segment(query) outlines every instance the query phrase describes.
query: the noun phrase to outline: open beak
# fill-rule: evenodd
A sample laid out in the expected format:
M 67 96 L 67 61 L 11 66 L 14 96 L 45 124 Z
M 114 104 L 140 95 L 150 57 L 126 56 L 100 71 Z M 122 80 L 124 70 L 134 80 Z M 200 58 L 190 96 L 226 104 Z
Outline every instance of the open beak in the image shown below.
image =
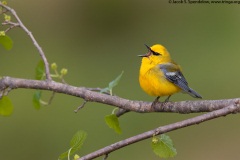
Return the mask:
M 148 45 L 144 44 L 149 51 L 151 51 L 151 49 Z
M 145 43 L 146 48 L 147 46 L 148 52 L 146 54 L 142 55 L 137 55 L 140 57 L 149 57 L 151 54 L 151 48 L 147 45 Z

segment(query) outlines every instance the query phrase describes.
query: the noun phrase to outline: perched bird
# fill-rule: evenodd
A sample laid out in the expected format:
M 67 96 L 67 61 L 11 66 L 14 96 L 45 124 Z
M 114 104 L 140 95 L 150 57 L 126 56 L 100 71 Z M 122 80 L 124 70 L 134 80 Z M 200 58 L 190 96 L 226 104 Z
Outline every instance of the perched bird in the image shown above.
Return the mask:
M 139 55 L 139 57 L 142 57 L 142 60 L 140 69 L 139 80 L 141 88 L 148 94 L 152 96 L 158 96 L 155 100 L 152 105 L 159 101 L 157 100 L 162 96 L 168 96 L 164 102 L 168 102 L 170 97 L 175 93 L 182 91 L 183 92 L 187 93 L 193 97 L 196 98 L 203 98 L 198 93 L 189 87 L 187 82 L 182 73 L 181 70 L 180 66 L 174 62 L 171 58 L 169 53 L 165 47 L 159 44 L 157 44 L 150 47 L 146 45 L 148 52 L 144 55 Z

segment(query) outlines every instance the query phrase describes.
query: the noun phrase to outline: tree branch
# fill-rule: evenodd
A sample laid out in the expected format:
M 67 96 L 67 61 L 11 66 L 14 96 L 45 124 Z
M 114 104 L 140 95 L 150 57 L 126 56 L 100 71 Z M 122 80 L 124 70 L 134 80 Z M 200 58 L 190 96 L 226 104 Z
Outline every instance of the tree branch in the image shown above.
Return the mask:
M 151 107 L 151 102 L 135 101 L 126 99 L 116 96 L 107 95 L 102 93 L 91 91 L 83 87 L 77 87 L 66 84 L 56 82 L 52 81 L 47 81 L 31 80 L 15 78 L 7 77 L 3 77 L 0 81 L 0 90 L 4 90 L 8 88 L 14 89 L 21 88 L 34 89 L 47 90 L 74 96 L 82 98 L 89 102 L 97 102 L 109 105 L 118 107 L 125 110 L 143 113 L 156 112 L 172 112 L 184 114 L 191 113 L 206 112 L 210 112 L 214 110 L 220 109 L 235 103 L 236 101 L 240 101 L 240 98 L 220 100 L 210 100 L 192 101 L 170 102 L 164 103 L 158 102 L 155 107 Z
M 5 34 L 6 33 L 12 29 L 16 27 L 19 27 L 20 26 L 19 23 L 9 22 L 11 21 L 5 21 L 7 22 L 3 22 L 2 25 L 10 25 L 10 27 L 5 30 Z
M 45 55 L 42 49 L 36 40 L 31 32 L 27 29 L 18 16 L 14 9 L 10 8 L 10 7 L 5 5 L 0 2 L 0 6 L 4 8 L 8 11 L 14 16 L 18 23 L 14 23 L 14 26 L 18 26 L 22 28 L 25 31 L 32 41 L 34 45 L 37 49 L 43 61 L 45 66 L 46 78 L 48 80 L 52 80 L 51 76 L 50 75 L 49 64 Z M 11 22 L 10 24 L 12 25 Z M 11 30 L 11 27 L 10 28 Z
M 108 155 L 112 152 L 116 150 L 129 145 L 143 140 L 149 138 L 153 137 L 153 135 L 157 135 L 165 133 L 182 128 L 193 125 L 198 124 L 218 117 L 225 116 L 232 113 L 240 112 L 240 101 L 238 100 L 233 104 L 221 109 L 192 118 L 178 122 L 171 124 L 163 126 L 157 128 L 140 134 L 129 138 L 110 145 L 101 149 L 84 156 L 78 159 L 79 160 L 88 160 L 96 158 L 103 155 Z
M 116 116 L 119 117 L 131 111 L 123 109 L 120 108 L 116 113 Z
M 76 109 L 73 111 L 76 113 L 86 105 L 87 101 L 85 99 L 84 102 Z

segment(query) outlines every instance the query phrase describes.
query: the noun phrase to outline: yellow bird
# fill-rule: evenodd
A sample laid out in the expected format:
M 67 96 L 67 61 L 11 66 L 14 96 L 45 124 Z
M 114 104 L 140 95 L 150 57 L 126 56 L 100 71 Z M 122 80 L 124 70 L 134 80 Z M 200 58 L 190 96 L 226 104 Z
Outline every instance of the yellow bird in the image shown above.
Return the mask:
M 180 66 L 174 62 L 171 58 L 169 53 L 165 47 L 159 44 L 157 44 L 150 47 L 146 45 L 147 49 L 148 47 L 148 52 L 144 55 L 138 55 L 143 58 L 142 59 L 140 70 L 139 80 L 141 88 L 148 94 L 152 96 L 157 96 L 157 97 L 153 103 L 153 105 L 156 103 L 161 96 L 168 96 L 165 101 L 166 102 L 168 101 L 171 96 L 173 94 L 181 91 L 187 93 L 193 97 L 196 98 L 203 98 L 198 93 L 189 87 L 187 82 L 182 73 L 181 70 Z

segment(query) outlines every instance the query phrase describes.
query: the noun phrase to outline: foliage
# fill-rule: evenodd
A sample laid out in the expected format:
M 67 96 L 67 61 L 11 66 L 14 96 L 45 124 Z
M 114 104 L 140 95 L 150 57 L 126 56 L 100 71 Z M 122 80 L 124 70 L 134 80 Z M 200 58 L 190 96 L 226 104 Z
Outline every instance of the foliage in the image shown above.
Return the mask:
M 108 87 L 105 88 L 100 91 L 100 92 L 104 93 L 102 92 L 110 92 L 110 95 L 113 95 L 113 92 L 112 91 L 115 86 L 117 86 L 124 72 L 123 70 L 121 73 L 121 74 L 112 81 L 109 83 Z
M 39 90 L 38 90 L 34 93 L 33 100 L 33 104 L 35 108 L 36 110 L 37 108 L 37 110 L 41 108 L 41 103 L 40 101 L 41 97 L 41 93 L 43 93 Z
M 37 65 L 35 69 L 35 79 L 38 80 L 42 80 L 44 78 L 45 72 L 44 64 L 43 60 L 40 60 Z
M 173 143 L 170 137 L 164 134 L 163 134 L 159 136 L 161 137 L 159 138 L 160 137 L 155 137 L 155 135 L 152 139 L 152 148 L 155 154 L 159 156 L 161 158 L 168 158 L 176 156 L 177 153 L 175 148 L 173 147 Z
M 3 49 L 10 50 L 11 50 L 13 45 L 13 42 L 9 36 L 5 35 L 5 33 L 6 32 L 2 31 L 0 33 L 0 44 L 5 48 Z
M 0 115 L 5 116 L 10 116 L 12 114 L 13 110 L 13 106 L 11 101 L 9 97 L 5 96 L 3 96 L 0 100 Z
M 35 108 L 37 110 L 41 108 L 41 105 L 49 105 L 54 96 L 54 93 L 48 102 L 46 102 L 41 99 L 42 93 L 42 91 L 38 90 L 34 93 L 33 98 L 33 104 Z M 45 66 L 43 60 L 40 60 L 35 68 L 35 79 L 38 80 L 43 80 L 45 76 Z M 65 82 L 63 76 L 67 74 L 68 70 L 66 68 L 62 68 L 60 72 L 60 75 L 57 69 L 58 68 L 56 63 L 52 63 L 51 66 L 51 68 L 54 72 L 54 74 L 51 74 L 51 77 L 60 79 L 64 84 Z
M 118 118 L 114 113 L 115 109 L 114 109 L 112 114 L 108 115 L 105 116 L 105 121 L 106 123 L 109 127 L 110 128 L 114 129 L 115 132 L 119 134 L 123 133 L 122 132 L 122 130 L 121 130 Z M 108 87 L 105 88 L 100 91 L 100 92 L 104 93 L 102 92 L 110 92 L 110 95 L 113 95 L 113 91 L 112 91 L 114 87 L 118 85 L 122 76 L 124 72 L 122 70 L 121 74 L 116 77 L 113 81 L 109 82 Z
M 119 134 L 123 133 L 122 132 L 121 128 L 120 127 L 119 120 L 118 122 L 118 118 L 115 114 L 111 114 L 106 116 L 105 117 L 105 121 L 106 123 L 109 127 L 110 128 L 114 129 L 115 132 Z
M 65 152 L 60 155 L 58 159 L 60 160 L 65 158 L 68 157 L 68 160 L 70 160 L 70 156 L 74 154 L 76 151 L 80 150 L 87 136 L 87 133 L 84 131 L 78 131 L 72 138 L 70 142 L 70 149 L 69 147 L 68 151 Z M 77 155 L 73 156 L 76 157 L 76 156 Z

